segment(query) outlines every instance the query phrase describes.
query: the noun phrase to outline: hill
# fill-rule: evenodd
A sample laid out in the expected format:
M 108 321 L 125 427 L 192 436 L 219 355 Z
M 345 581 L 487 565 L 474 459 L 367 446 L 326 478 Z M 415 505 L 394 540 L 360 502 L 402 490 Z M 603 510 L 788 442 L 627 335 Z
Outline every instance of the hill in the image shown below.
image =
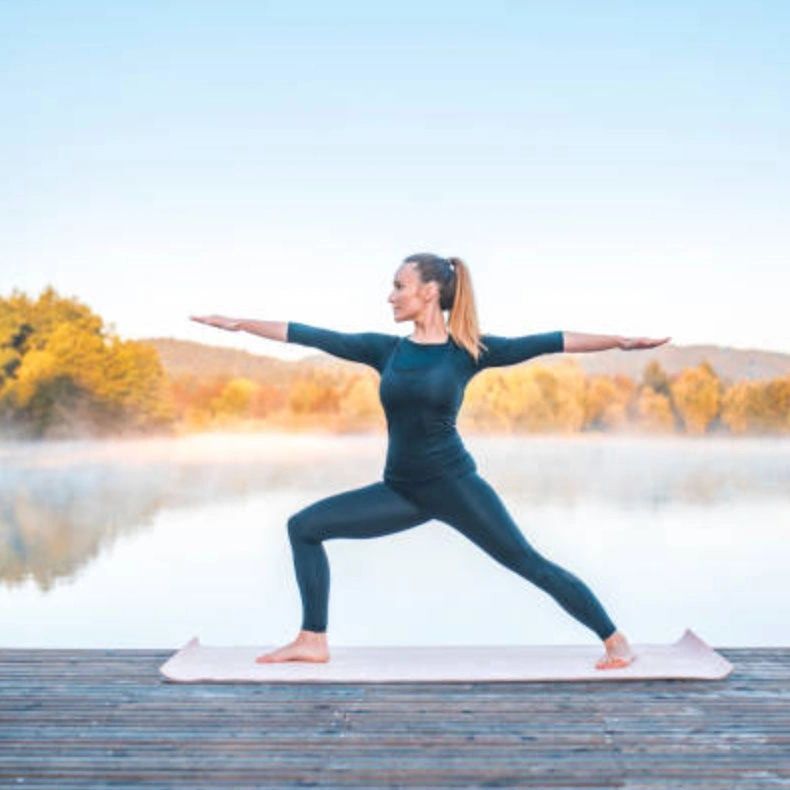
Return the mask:
M 639 379 L 645 366 L 654 358 L 670 376 L 708 360 L 721 379 L 727 381 L 770 379 L 790 375 L 790 354 L 749 349 L 740 349 L 710 345 L 675 346 L 671 343 L 654 349 L 635 351 L 609 350 L 600 352 L 567 354 L 541 358 L 543 364 L 556 364 L 566 359 L 574 359 L 589 374 L 626 375 L 635 380 Z M 246 377 L 254 381 L 267 381 L 271 383 L 286 383 L 299 365 L 353 364 L 318 351 L 302 360 L 288 361 L 272 356 L 170 338 L 140 338 L 139 340 L 156 348 L 168 375 L 175 376 L 191 373 L 200 377 Z

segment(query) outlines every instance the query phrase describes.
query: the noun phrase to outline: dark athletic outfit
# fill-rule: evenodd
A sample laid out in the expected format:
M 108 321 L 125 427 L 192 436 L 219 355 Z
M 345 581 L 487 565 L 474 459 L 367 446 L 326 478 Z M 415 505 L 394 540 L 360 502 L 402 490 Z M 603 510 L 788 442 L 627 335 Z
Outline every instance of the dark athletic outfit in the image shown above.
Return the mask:
M 286 341 L 316 348 L 338 357 L 372 366 L 381 374 L 379 393 L 388 425 L 388 447 L 383 480 L 317 501 L 289 517 L 288 530 L 303 607 L 302 629 L 323 632 L 327 629 L 330 573 L 323 541 L 334 538 L 371 538 L 399 532 L 432 519 L 443 521 L 465 535 L 495 559 L 548 593 L 570 614 L 605 640 L 616 631 L 615 625 L 590 589 L 576 576 L 541 555 L 527 541 L 493 488 L 478 474 L 475 461 L 464 446 L 455 424 L 467 383 L 481 369 L 515 364 L 539 355 L 564 351 L 563 332 L 557 331 L 514 337 L 480 335 L 485 347 L 477 361 L 451 338 L 444 343 L 419 344 L 404 337 L 375 332 L 345 333 L 289 321 Z

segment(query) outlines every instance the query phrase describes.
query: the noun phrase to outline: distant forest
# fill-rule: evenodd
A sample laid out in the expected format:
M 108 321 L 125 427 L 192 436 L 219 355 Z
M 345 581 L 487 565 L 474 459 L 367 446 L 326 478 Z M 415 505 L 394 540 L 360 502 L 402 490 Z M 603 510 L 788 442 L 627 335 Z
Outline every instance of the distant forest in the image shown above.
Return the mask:
M 378 396 L 378 373 L 365 366 L 339 360 L 333 365 L 300 362 L 284 363 L 272 377 L 204 376 L 181 370 L 169 374 L 155 346 L 139 341 L 123 340 L 106 327 L 104 321 L 76 299 L 60 297 L 50 285 L 34 300 L 15 289 L 9 298 L 0 298 L 0 431 L 3 438 L 36 439 L 181 434 L 206 430 L 314 430 L 342 432 L 385 430 L 386 424 Z M 790 375 L 760 380 L 723 381 L 708 361 L 669 375 L 652 359 L 637 380 L 625 375 L 589 375 L 572 360 L 545 366 L 538 358 L 525 364 L 485 370 L 470 381 L 458 420 L 459 430 L 495 433 L 565 433 L 594 432 L 747 435 L 787 435 L 790 431 Z

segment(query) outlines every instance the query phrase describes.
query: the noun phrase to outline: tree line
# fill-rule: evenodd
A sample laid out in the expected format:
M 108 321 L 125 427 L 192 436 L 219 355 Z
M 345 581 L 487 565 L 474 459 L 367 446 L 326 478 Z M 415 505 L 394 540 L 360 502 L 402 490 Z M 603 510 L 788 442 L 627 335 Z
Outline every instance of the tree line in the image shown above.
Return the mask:
M 17 438 L 49 438 L 183 433 L 211 429 L 251 429 L 357 431 L 382 429 L 386 425 L 378 394 L 379 375 L 364 366 L 346 363 L 330 368 L 298 364 L 289 380 L 278 384 L 241 377 L 201 377 L 191 374 L 168 376 L 154 347 L 139 341 L 123 340 L 78 299 L 61 297 L 50 285 L 35 301 L 15 289 L 9 298 L 0 298 L 0 430 L 3 436 Z M 790 433 L 790 375 L 766 380 L 722 381 L 708 361 L 669 376 L 654 359 L 646 365 L 639 381 L 623 375 L 587 375 L 573 359 L 550 365 L 533 364 L 487 369 L 469 382 L 458 421 L 459 429 L 512 433 L 622 432 L 703 435 L 778 435 Z

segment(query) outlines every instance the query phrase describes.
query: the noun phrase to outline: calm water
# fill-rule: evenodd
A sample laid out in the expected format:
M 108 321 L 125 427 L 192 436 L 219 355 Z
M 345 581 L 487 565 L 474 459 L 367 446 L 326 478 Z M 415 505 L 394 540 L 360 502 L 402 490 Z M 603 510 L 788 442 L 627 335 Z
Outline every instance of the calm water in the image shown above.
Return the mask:
M 177 648 L 197 634 L 205 644 L 281 644 L 299 631 L 301 609 L 286 528 L 287 516 L 318 499 L 380 479 L 386 447 L 384 436 L 257 435 L 211 434 L 180 439 L 0 444 L 0 646 Z M 790 645 L 790 440 L 766 440 L 588 437 L 531 437 L 501 438 L 466 436 L 465 443 L 478 461 L 479 473 L 495 486 L 528 540 L 540 551 L 584 579 L 633 643 L 675 641 L 688 626 L 714 647 Z M 433 520 L 411 530 L 371 540 L 336 540 L 325 543 L 331 566 L 330 644 L 597 644 L 597 636 L 569 616 L 548 595 L 498 564 L 446 524 Z

